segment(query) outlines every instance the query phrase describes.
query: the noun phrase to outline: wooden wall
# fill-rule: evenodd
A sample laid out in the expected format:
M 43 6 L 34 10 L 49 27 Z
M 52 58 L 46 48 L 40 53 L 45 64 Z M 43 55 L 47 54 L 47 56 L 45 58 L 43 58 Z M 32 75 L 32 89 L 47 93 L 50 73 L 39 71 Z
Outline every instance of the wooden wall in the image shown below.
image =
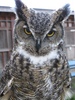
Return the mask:
M 75 60 L 75 24 L 74 15 L 71 15 L 65 22 L 64 24 L 65 28 L 65 37 L 66 49 L 66 53 L 68 60 Z
M 6 12 L 8 13 L 4 12 L 0 12 L 0 69 L 1 69 L 4 67 L 8 60 L 9 60 L 10 56 L 13 46 L 13 28 L 15 16 L 15 14 L 13 13 Z M 1 71 L 2 70 L 0 70 L 0 71 Z

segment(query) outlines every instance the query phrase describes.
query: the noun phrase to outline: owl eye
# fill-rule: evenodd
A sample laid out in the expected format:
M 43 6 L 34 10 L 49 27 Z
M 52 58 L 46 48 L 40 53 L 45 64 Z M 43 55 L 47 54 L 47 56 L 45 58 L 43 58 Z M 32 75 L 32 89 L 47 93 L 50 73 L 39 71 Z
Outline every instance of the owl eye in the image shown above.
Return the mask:
M 55 33 L 54 30 L 53 32 L 49 32 L 47 35 L 48 37 L 52 37 Z
M 28 28 L 24 28 L 24 32 L 28 35 L 32 34 L 31 33 L 29 29 Z

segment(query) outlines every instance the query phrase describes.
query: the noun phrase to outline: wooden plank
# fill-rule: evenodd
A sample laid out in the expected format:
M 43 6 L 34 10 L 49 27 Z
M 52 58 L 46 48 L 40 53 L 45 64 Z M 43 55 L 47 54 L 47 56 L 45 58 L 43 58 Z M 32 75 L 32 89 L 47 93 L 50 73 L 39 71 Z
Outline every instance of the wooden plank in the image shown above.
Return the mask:
M 3 68 L 5 65 L 4 56 L 4 52 L 2 52 L 2 60 Z
M 6 52 L 11 51 L 13 50 L 8 48 L 6 49 L 0 49 L 0 52 Z

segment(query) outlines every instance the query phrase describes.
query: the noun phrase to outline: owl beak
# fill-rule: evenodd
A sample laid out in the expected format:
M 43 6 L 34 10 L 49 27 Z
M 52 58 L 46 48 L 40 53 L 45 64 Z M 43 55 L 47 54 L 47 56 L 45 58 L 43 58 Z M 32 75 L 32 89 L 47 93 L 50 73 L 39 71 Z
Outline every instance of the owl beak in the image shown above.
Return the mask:
M 37 38 L 35 47 L 36 49 L 37 54 L 38 53 L 40 48 L 41 48 L 41 41 L 42 40 L 38 39 Z

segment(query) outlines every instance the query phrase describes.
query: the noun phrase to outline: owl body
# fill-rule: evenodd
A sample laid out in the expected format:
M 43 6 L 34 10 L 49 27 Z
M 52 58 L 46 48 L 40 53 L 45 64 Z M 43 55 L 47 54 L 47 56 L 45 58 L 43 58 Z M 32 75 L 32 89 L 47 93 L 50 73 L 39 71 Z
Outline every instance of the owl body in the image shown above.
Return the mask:
M 19 49 L 14 52 L 13 53 L 11 57 L 9 65 L 12 65 L 9 67 L 10 66 L 5 66 L 7 67 L 6 72 L 10 74 L 11 72 L 11 76 L 14 77 L 13 80 L 13 85 L 11 89 L 13 90 L 13 95 L 11 95 L 9 100 L 61 100 L 61 99 L 64 94 L 64 89 L 68 87 L 69 87 L 70 83 L 69 82 L 69 70 L 67 66 L 67 62 L 65 58 L 64 54 L 59 54 L 61 53 L 54 50 L 53 53 L 56 53 L 56 56 L 51 58 L 51 57 L 41 62 L 36 61 L 35 63 L 29 56 L 28 58 L 26 54 L 26 56 L 22 54 L 19 50 Z M 20 49 L 22 49 L 21 46 Z M 62 59 L 64 58 L 65 60 Z M 9 68 L 9 73 L 8 71 Z M 59 71 L 62 70 L 61 72 Z M 36 57 L 35 59 L 37 59 Z
M 65 6 L 54 13 L 53 14 L 49 14 L 44 12 L 37 12 L 31 9 L 29 10 L 26 5 L 25 5 L 19 0 L 15 0 L 16 6 L 16 11 L 18 18 L 14 29 L 15 37 L 14 41 L 15 41 L 14 47 L 10 60 L 3 71 L 2 76 L 0 80 L 0 95 L 2 98 L 8 94 L 8 98 L 5 97 L 5 99 L 6 100 L 65 100 L 67 92 L 70 88 L 70 80 L 69 69 L 67 61 L 63 50 L 64 50 L 63 44 L 64 42 L 63 38 L 64 34 L 64 30 L 63 27 L 62 22 L 69 13 L 70 12 L 67 4 L 66 6 Z M 9 96 L 9 94 L 11 90 L 11 94 Z M 0 100 L 4 100 L 4 99 L 2 99 Z

